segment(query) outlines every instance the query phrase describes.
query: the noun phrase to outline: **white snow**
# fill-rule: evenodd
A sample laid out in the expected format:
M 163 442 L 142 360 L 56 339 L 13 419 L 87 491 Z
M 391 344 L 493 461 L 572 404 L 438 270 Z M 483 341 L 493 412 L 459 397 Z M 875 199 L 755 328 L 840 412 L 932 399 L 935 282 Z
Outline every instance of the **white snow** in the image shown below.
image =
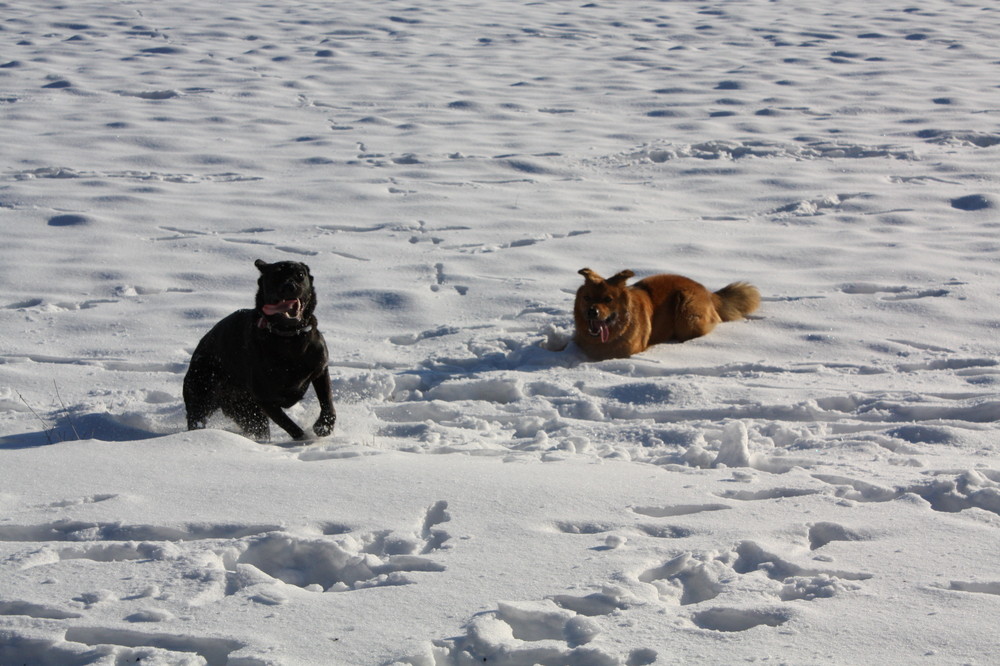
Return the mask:
M 913 2 L 466 0 L 231 1 L 6 0 L 0 4 L 0 287 L 0 664 L 71 664 L 640 666 L 646 664 L 988 664 L 996 661 L 1000 615 L 1000 246 L 999 7 L 991 0 Z M 306 261 L 315 275 L 339 418 L 334 436 L 307 443 L 249 441 L 219 416 L 208 430 L 187 433 L 180 389 L 190 352 L 216 320 L 253 302 L 257 259 Z M 765 301 L 749 321 L 724 324 L 708 337 L 614 361 L 588 363 L 572 344 L 572 299 L 583 269 L 682 273 L 715 290 L 736 279 L 757 284 Z M 305 425 L 319 412 L 312 395 L 289 414 Z

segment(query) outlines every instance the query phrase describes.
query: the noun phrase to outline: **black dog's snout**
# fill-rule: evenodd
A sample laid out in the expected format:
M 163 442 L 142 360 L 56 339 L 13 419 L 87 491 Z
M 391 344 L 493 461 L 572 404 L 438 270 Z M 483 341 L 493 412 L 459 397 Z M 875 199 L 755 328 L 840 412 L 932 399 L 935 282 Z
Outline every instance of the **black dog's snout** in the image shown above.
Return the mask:
M 300 284 L 294 279 L 289 279 L 282 283 L 278 288 L 278 295 L 283 298 L 293 298 L 298 297 L 300 289 Z

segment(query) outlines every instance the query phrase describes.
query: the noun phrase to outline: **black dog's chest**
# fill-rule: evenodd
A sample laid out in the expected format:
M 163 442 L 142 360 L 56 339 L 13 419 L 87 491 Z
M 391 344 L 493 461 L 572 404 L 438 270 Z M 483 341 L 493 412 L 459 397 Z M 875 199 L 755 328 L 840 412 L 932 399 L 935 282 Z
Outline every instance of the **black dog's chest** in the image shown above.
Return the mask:
M 321 346 L 297 340 L 266 340 L 254 346 L 253 355 L 256 361 L 253 365 L 252 382 L 255 394 L 261 399 L 282 403 L 294 404 L 300 400 L 317 374 L 326 365 Z

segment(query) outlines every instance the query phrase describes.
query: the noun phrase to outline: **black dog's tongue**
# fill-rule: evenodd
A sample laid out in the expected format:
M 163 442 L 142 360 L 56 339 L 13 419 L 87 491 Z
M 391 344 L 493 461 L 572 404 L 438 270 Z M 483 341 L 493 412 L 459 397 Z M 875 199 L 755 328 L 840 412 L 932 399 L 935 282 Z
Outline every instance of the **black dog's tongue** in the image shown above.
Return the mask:
M 262 306 L 262 312 L 266 315 L 284 314 L 289 317 L 297 317 L 299 309 L 300 303 L 299 299 L 291 299 L 272 304 L 266 304 Z

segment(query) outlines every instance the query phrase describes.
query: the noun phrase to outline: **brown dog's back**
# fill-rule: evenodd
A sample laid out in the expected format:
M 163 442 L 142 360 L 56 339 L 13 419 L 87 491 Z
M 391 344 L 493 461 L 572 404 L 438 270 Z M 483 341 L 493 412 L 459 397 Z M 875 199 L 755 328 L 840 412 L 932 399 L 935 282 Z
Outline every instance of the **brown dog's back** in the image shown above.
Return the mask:
M 702 284 L 683 276 L 668 274 L 662 274 L 643 279 L 630 288 L 636 291 L 644 292 L 650 300 L 652 306 L 651 327 L 649 339 L 646 346 L 669 341 L 684 341 L 707 334 L 721 321 L 716 311 L 713 296 Z

